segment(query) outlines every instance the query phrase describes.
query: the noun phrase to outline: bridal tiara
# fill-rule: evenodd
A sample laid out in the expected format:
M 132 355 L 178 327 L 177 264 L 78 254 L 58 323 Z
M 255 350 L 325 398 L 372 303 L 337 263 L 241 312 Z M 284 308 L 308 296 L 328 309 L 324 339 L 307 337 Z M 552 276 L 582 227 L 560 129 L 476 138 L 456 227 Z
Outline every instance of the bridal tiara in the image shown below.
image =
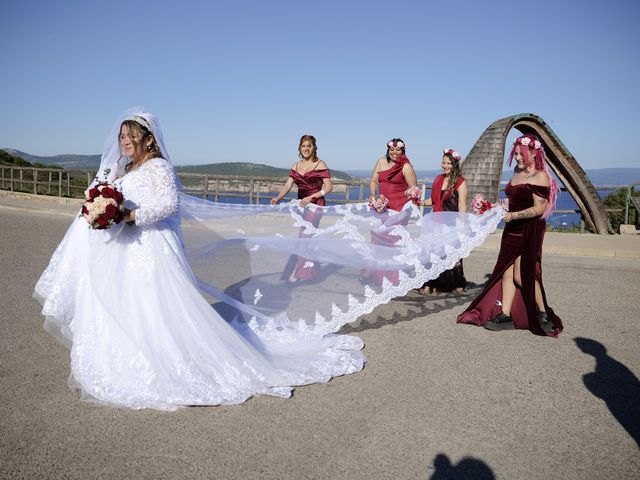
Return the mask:
M 143 116 L 139 115 L 134 115 L 125 119 L 125 121 L 133 121 L 137 123 L 145 128 L 150 132 L 152 132 L 151 126 L 150 125 L 148 121 Z

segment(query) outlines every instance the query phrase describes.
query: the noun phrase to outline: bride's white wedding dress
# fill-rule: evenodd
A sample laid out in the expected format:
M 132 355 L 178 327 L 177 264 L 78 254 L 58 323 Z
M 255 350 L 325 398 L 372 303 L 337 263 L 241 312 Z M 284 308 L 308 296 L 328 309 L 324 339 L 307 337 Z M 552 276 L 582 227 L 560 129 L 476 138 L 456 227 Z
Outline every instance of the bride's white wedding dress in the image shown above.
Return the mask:
M 80 389 L 85 399 L 134 408 L 172 409 L 185 405 L 210 405 L 240 403 L 256 393 L 288 397 L 293 386 L 327 381 L 334 376 L 357 372 L 363 368 L 362 341 L 357 337 L 341 335 L 293 337 L 289 335 L 261 337 L 248 328 L 236 329 L 223 319 L 200 294 L 196 280 L 186 260 L 181 240 L 175 174 L 173 168 L 166 160 L 158 158 L 148 161 L 116 182 L 123 193 L 129 208 L 136 208 L 136 226 L 118 225 L 108 230 L 92 230 L 81 217 L 74 221 L 37 284 L 34 295 L 42 304 L 46 328 L 71 347 L 71 366 L 70 385 Z
M 211 405 L 239 403 L 256 394 L 290 397 L 293 386 L 328 381 L 331 377 L 356 372 L 364 367 L 363 345 L 359 337 L 335 334 L 343 325 L 356 321 L 363 315 L 450 269 L 493 232 L 504 213 L 495 209 L 479 216 L 452 212 L 424 215 L 409 203 L 400 211 L 374 212 L 365 203 L 301 208 L 294 203 L 276 206 L 222 204 L 198 199 L 181 192 L 157 119 L 137 106 L 124 112 L 116 121 L 104 146 L 99 175 L 121 189 L 128 208 L 135 210 L 135 225 L 119 224 L 105 230 L 92 230 L 82 217 L 73 222 L 36 285 L 34 295 L 43 306 L 46 328 L 71 349 L 70 385 L 80 390 L 85 400 L 134 408 L 174 409 L 185 405 Z M 151 132 L 164 158 L 153 158 L 125 175 L 126 158 L 121 153 L 118 138 L 124 120 L 136 121 Z M 313 281 L 292 284 L 280 279 L 290 254 L 305 258 L 304 266 L 319 271 Z M 308 222 L 309 214 L 319 221 Z M 370 241 L 386 237 L 387 242 Z

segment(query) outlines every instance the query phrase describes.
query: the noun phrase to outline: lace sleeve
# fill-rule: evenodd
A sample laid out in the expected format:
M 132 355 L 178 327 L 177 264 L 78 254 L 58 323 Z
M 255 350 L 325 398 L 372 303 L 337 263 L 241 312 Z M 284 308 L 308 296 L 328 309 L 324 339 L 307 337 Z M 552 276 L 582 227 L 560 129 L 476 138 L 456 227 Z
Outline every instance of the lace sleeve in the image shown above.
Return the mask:
M 178 209 L 178 197 L 175 173 L 171 165 L 163 159 L 156 159 L 148 163 L 146 170 L 151 186 L 151 194 L 141 202 L 140 206 L 135 212 L 135 222 L 137 226 L 147 226 L 161 221 L 176 213 Z

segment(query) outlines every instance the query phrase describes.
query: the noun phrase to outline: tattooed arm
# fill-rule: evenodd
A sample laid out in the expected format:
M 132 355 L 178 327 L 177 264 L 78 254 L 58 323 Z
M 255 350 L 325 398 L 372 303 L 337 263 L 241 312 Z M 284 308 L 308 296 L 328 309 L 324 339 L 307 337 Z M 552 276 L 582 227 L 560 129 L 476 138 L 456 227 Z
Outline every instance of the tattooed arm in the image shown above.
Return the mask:
M 509 222 L 513 220 L 525 219 L 537 217 L 541 216 L 545 211 L 547 206 L 548 200 L 533 194 L 534 205 L 533 206 L 521 211 L 515 212 L 507 212 L 504 218 L 504 222 Z

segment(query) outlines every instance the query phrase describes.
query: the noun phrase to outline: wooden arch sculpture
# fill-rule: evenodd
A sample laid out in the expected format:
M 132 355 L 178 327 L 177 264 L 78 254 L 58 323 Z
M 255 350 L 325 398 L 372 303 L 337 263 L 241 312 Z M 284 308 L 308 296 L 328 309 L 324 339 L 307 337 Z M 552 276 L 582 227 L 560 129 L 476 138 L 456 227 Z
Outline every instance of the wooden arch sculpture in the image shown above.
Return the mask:
M 520 114 L 498 120 L 491 124 L 479 138 L 461 165 L 463 174 L 469 184 L 469 195 L 472 196 L 477 193 L 482 193 L 487 200 L 493 202 L 497 201 L 505 154 L 505 142 L 510 129 L 515 128 L 524 134 L 529 133 L 536 134 L 543 144 L 551 169 L 573 197 L 580 209 L 585 221 L 592 231 L 599 234 L 609 234 L 608 218 L 601 199 L 584 171 L 573 156 L 542 118 L 533 114 Z

